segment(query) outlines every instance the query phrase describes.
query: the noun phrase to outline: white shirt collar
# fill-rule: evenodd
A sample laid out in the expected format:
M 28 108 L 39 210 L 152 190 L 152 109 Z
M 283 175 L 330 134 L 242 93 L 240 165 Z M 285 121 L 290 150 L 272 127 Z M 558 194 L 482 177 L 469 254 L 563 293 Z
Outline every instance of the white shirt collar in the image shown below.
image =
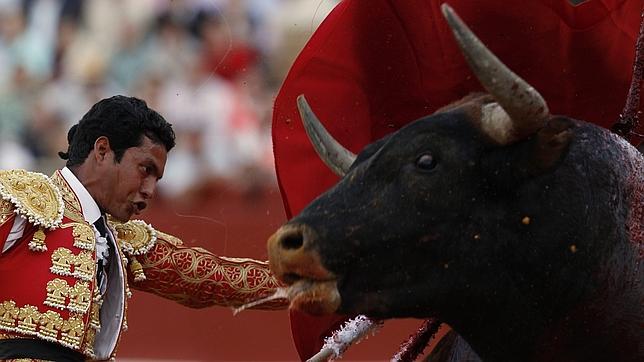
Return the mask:
M 76 195 L 80 203 L 85 221 L 92 224 L 98 220 L 101 216 L 100 209 L 95 201 L 83 185 L 72 172 L 66 167 L 60 171 L 63 177 Z

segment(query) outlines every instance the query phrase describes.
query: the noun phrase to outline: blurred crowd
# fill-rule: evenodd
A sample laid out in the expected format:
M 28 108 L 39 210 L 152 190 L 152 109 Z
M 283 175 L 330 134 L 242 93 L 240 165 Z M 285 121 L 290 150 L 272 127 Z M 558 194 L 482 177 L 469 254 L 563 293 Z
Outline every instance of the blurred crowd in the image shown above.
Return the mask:
M 98 100 L 116 94 L 125 94 L 141 98 L 173 124 L 177 135 L 177 146 L 170 155 L 160 190 L 166 197 L 179 198 L 213 184 L 224 183 L 243 191 L 274 185 L 270 123 L 273 99 L 292 61 L 310 35 L 338 1 L 331 0 L 0 0 L 0 169 L 23 168 L 49 173 L 63 165 L 56 153 L 67 149 L 67 130 Z

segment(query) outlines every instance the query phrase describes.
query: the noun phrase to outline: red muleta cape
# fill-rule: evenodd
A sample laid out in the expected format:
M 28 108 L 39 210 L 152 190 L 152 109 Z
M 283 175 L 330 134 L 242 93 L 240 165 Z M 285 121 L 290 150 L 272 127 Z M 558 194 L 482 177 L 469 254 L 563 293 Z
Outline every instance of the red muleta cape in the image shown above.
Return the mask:
M 333 136 L 353 153 L 359 153 L 364 146 L 416 119 L 432 113 L 438 108 L 482 88 L 467 66 L 440 11 L 441 0 L 345 0 L 338 5 L 315 32 L 294 63 L 276 99 L 273 117 L 273 136 L 276 170 L 286 212 L 289 219 L 300 211 L 311 201 L 339 180 L 319 159 L 306 136 L 296 106 L 296 96 L 304 94 L 313 109 Z M 616 122 L 625 102 L 631 78 L 641 11 L 644 0 L 591 0 L 574 7 L 566 0 L 447 0 L 450 4 L 486 45 L 508 66 L 537 89 L 547 101 L 553 114 L 564 114 L 609 128 Z M 291 317 L 293 338 L 301 358 L 305 359 L 318 352 L 324 337 L 332 332 L 343 317 L 312 317 L 293 311 Z

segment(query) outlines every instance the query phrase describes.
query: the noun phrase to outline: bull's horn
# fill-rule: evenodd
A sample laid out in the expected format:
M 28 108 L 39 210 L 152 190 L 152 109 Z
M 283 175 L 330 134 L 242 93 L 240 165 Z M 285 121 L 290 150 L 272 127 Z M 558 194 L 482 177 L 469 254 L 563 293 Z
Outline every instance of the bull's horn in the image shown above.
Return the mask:
M 489 134 L 501 144 L 508 144 L 525 138 L 544 126 L 549 114 L 548 106 L 543 98 L 535 89 L 505 66 L 472 32 L 463 22 L 450 6 L 444 3 L 441 7 L 444 16 L 449 24 L 462 51 L 473 72 L 487 91 L 491 94 L 511 119 L 507 122 L 504 130 L 499 129 L 499 124 L 487 126 L 483 125 L 484 130 L 489 127 Z M 497 111 L 490 112 L 496 120 L 503 119 Z
M 346 174 L 356 158 L 355 154 L 345 148 L 332 137 L 313 112 L 307 102 L 304 96 L 300 95 L 297 99 L 297 103 L 304 127 L 309 138 L 316 151 L 324 163 L 337 175 L 342 177 Z

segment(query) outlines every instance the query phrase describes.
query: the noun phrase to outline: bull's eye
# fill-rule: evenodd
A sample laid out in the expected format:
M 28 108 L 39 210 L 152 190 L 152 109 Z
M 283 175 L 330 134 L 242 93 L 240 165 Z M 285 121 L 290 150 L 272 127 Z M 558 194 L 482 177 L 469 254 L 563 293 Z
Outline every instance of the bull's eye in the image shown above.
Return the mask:
M 421 170 L 425 171 L 429 171 L 435 168 L 436 164 L 436 160 L 432 154 L 430 153 L 426 153 L 419 156 L 416 161 L 416 167 Z

